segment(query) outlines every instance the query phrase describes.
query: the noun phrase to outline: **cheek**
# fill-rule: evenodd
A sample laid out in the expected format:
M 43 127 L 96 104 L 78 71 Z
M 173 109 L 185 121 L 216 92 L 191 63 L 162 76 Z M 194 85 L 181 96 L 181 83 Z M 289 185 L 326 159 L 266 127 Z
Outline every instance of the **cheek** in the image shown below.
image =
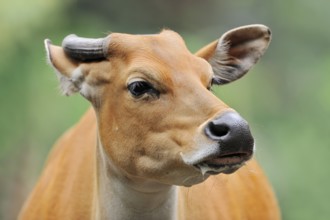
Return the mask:
M 108 117 L 108 122 L 111 121 L 111 123 L 105 123 L 105 120 L 102 121 L 99 129 L 101 140 L 102 145 L 109 158 L 110 158 L 115 165 L 129 172 L 136 172 L 137 168 L 136 169 L 137 160 L 142 157 L 149 153 L 147 149 L 150 144 L 146 143 L 146 136 L 144 131 L 140 128 L 138 123 L 130 120 L 126 121 L 122 121 L 115 117 Z
M 121 133 L 115 136 L 110 135 L 109 140 L 110 144 L 102 147 L 104 147 L 109 157 L 116 165 L 132 175 L 135 175 L 143 177 L 152 177 L 164 175 L 164 170 L 169 170 L 169 171 L 177 169 L 182 163 L 180 156 L 180 149 L 175 142 L 168 137 L 166 133 L 148 133 L 148 135 L 141 134 L 132 134 L 128 136 Z

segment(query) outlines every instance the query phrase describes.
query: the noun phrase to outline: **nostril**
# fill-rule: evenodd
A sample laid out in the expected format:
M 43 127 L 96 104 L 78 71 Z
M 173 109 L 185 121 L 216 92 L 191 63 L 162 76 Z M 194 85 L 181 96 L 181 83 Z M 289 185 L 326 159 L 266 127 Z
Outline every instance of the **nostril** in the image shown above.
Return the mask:
M 210 122 L 208 126 L 207 132 L 208 134 L 209 135 L 216 138 L 220 138 L 225 136 L 229 133 L 230 129 L 228 125 L 226 124 L 220 123 L 222 124 L 217 124 L 213 122 Z
M 219 156 L 223 156 L 234 155 L 234 157 L 239 157 L 236 155 L 244 154 L 251 155 L 253 151 L 254 141 L 253 137 L 250 131 L 248 124 L 238 113 L 232 112 L 226 112 L 214 118 L 205 125 L 204 132 L 209 139 L 218 143 Z
M 204 130 L 206 135 L 210 138 L 216 141 L 220 141 L 228 143 L 231 142 L 239 142 L 245 138 L 250 137 L 252 137 L 247 123 L 240 115 L 235 112 L 226 112 L 217 117 L 210 121 L 209 122 L 206 126 Z

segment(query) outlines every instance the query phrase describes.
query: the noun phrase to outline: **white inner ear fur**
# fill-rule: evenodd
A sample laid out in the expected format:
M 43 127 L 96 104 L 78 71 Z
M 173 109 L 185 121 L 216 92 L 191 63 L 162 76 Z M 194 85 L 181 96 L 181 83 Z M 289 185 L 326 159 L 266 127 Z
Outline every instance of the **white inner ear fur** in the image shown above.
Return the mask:
M 240 78 L 251 69 L 251 68 L 259 59 L 263 54 L 267 48 L 269 44 L 270 40 L 270 33 L 269 28 L 263 25 L 248 25 L 231 30 L 225 33 L 219 40 L 214 55 L 208 60 L 212 67 L 215 75 L 215 79 L 217 84 L 223 84 L 231 82 L 236 80 Z M 236 40 L 235 44 L 232 48 L 231 41 L 232 36 Z M 238 35 L 241 35 L 242 43 L 237 42 Z M 254 33 L 253 36 L 255 37 L 248 36 Z
M 71 78 L 69 78 L 56 71 L 60 81 L 60 86 L 63 93 L 63 94 L 68 96 L 78 92 L 83 96 L 88 99 L 92 97 L 94 93 L 94 88 L 86 82 L 86 78 L 81 67 L 79 65 L 72 73 Z
M 213 71 L 215 75 L 220 77 L 222 80 L 229 81 L 229 79 L 226 79 L 223 75 L 222 77 L 218 76 L 221 75 L 218 73 L 223 73 L 228 72 L 228 68 L 232 68 L 231 67 L 227 65 L 226 61 L 228 56 L 228 52 L 229 44 L 228 42 L 220 42 L 220 40 L 219 39 L 216 50 L 214 54 L 208 61 L 212 67 Z
M 88 96 L 91 91 L 90 86 L 89 86 L 84 82 L 85 78 L 80 67 L 78 67 L 71 72 L 73 73 L 70 73 L 71 77 L 71 78 L 68 77 L 63 74 L 58 70 L 54 64 L 53 64 L 49 46 L 51 44 L 50 40 L 46 39 L 44 42 L 46 50 L 46 55 L 47 63 L 51 66 L 52 66 L 55 71 L 56 74 L 59 81 L 60 89 L 63 95 L 67 95 L 68 96 L 73 94 L 79 92 L 84 96 Z
M 65 76 L 61 73 L 52 65 L 55 70 L 55 71 L 60 83 L 60 89 L 63 95 L 69 96 L 78 92 L 80 92 L 82 87 L 84 83 L 84 77 L 80 68 L 81 67 L 78 67 L 73 71 L 71 79 Z

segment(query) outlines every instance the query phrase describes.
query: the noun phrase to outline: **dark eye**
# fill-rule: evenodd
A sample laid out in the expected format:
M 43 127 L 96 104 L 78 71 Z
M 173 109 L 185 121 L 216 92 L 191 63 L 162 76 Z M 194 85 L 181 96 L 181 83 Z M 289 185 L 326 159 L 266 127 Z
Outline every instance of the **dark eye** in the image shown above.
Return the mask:
M 153 95 L 159 96 L 159 92 L 155 89 L 153 87 L 151 84 L 145 81 L 137 81 L 133 82 L 128 85 L 128 89 L 133 96 L 137 98 L 142 96 L 143 95 L 147 93 Z

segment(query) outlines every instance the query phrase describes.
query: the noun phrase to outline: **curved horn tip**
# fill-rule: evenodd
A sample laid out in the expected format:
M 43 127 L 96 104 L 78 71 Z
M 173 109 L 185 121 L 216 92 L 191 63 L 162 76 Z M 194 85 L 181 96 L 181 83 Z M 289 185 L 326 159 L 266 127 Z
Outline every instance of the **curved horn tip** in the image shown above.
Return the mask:
M 65 37 L 64 38 L 62 41 L 62 45 L 60 46 L 64 47 L 67 46 L 67 45 L 72 39 L 79 38 L 76 34 L 70 34 Z

